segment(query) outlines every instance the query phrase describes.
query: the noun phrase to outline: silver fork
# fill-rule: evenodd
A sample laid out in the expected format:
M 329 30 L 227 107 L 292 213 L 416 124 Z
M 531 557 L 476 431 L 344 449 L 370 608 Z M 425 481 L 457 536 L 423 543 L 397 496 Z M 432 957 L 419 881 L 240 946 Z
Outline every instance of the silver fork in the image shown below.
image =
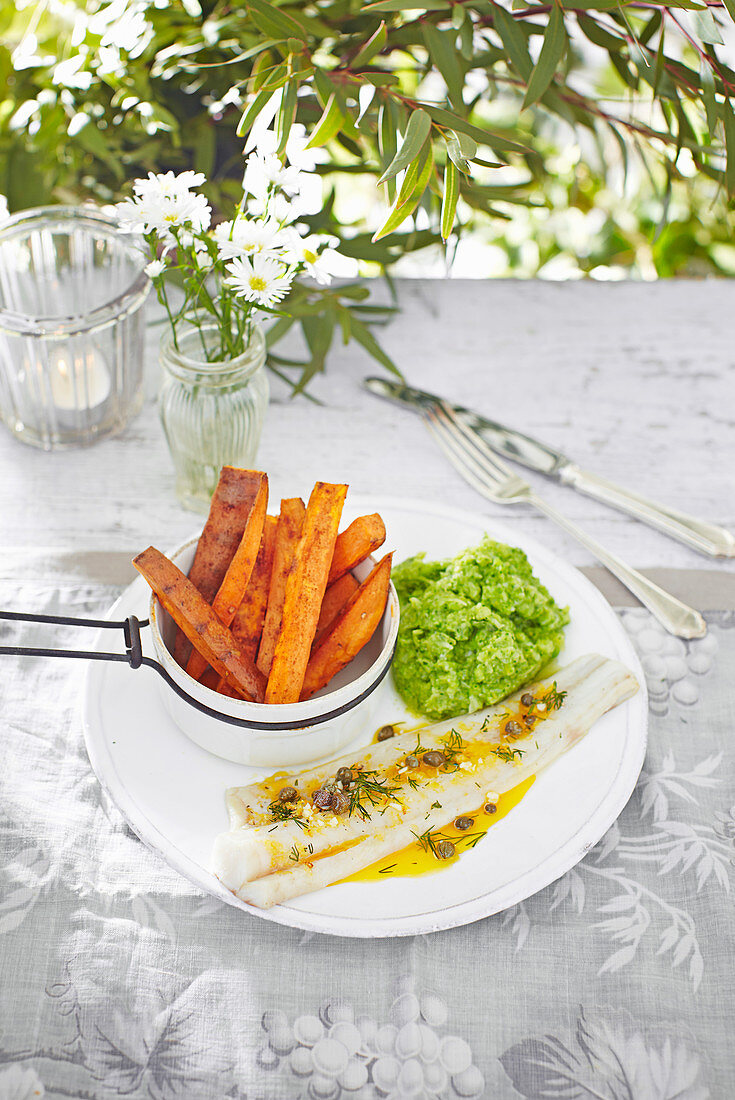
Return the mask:
M 541 511 L 580 542 L 623 583 L 670 633 L 685 638 L 702 637 L 706 632 L 706 624 L 700 613 L 672 596 L 608 551 L 539 496 L 528 483 L 516 474 L 466 425 L 462 422 L 445 402 L 439 401 L 435 406 L 423 408 L 422 415 L 430 431 L 450 461 L 464 478 L 481 494 L 499 504 L 528 503 Z

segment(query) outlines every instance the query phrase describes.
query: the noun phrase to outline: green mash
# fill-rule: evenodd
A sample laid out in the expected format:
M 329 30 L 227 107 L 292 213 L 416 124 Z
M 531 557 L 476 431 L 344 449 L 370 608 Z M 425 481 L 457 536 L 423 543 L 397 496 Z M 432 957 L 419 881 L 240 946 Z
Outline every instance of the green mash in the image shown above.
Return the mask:
M 437 720 L 475 711 L 498 701 L 534 677 L 561 649 L 568 611 L 559 607 L 534 575 L 524 552 L 485 537 L 479 546 L 464 551 L 454 559 L 441 562 L 426 562 L 422 553 L 398 565 L 391 574 L 401 605 L 401 619 L 392 671 L 398 691 L 411 710 Z

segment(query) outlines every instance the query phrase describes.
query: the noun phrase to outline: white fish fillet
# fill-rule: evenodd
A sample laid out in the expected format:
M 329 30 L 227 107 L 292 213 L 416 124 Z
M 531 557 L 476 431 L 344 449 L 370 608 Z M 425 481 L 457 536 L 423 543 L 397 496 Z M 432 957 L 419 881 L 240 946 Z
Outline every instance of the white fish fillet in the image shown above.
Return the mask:
M 299 781 L 298 789 L 308 795 L 341 767 L 361 762 L 366 769 L 383 773 L 388 768 L 392 784 L 399 784 L 398 802 L 388 801 L 366 820 L 357 815 L 313 814 L 306 830 L 291 821 L 275 822 L 267 809 L 274 791 L 266 782 L 229 790 L 228 801 L 233 828 L 215 839 L 212 869 L 225 885 L 244 900 L 266 907 L 332 883 L 410 844 L 417 832 L 440 829 L 462 812 L 474 811 L 485 799 L 486 791 L 504 793 L 544 768 L 575 744 L 603 713 L 632 696 L 639 686 L 630 672 L 621 664 L 593 654 L 577 660 L 553 676 L 558 691 L 568 693 L 562 707 L 539 722 L 533 731 L 509 742 L 502 734 L 508 710 L 513 711 L 524 690 L 539 696 L 550 688 L 549 680 L 528 686 L 500 704 L 478 713 L 421 729 L 421 744 L 425 749 L 446 747 L 442 741 L 452 729 L 460 734 L 467 770 L 422 775 L 416 788 L 403 784 L 412 771 L 396 776 L 396 766 L 416 745 L 415 731 L 366 748 L 363 754 L 346 756 L 322 766 L 279 780 L 279 785 Z M 493 751 L 504 746 L 523 754 L 510 762 L 498 758 Z

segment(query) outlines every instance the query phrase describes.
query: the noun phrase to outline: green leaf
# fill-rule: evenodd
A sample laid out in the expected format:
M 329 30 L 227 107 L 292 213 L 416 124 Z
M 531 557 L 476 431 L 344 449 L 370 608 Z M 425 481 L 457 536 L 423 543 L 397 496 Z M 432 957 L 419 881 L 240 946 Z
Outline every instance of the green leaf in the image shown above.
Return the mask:
M 598 24 L 596 20 L 582 12 L 578 12 L 576 17 L 579 26 L 588 40 L 594 44 L 610 52 L 620 52 L 626 47 L 625 37 L 611 34 L 607 29 Z
M 383 165 L 387 167 L 395 157 L 397 148 L 397 109 L 394 101 L 391 97 L 381 106 L 378 121 L 378 146 Z M 394 200 L 395 194 L 395 184 L 393 180 L 389 180 L 387 184 L 389 202 Z
M 445 168 L 444 179 L 444 191 L 442 200 L 441 219 L 441 236 L 446 241 L 450 235 L 454 224 L 457 203 L 460 191 L 460 173 L 452 162 L 448 161 Z
M 727 192 L 730 197 L 735 196 L 735 117 L 730 99 L 726 97 L 723 103 L 723 114 L 726 152 L 727 156 L 724 178 Z
M 368 64 L 380 51 L 385 46 L 387 39 L 386 23 L 382 20 L 378 28 L 366 43 L 362 46 L 352 62 L 352 68 L 363 66 Z
M 324 371 L 325 360 L 333 339 L 335 320 L 334 310 L 330 308 L 326 313 L 302 317 L 301 325 L 307 345 L 311 354 L 311 360 L 304 368 L 298 382 L 293 391 L 293 396 L 301 393 L 316 374 Z
M 398 172 L 408 167 L 409 163 L 414 159 L 421 149 L 429 134 L 431 127 L 431 117 L 424 109 L 416 108 L 410 115 L 401 147 L 377 183 L 383 183 L 395 176 Z
M 412 173 L 414 166 L 410 167 L 406 178 L 411 180 L 413 186 L 407 195 L 406 180 L 385 222 L 373 236 L 371 241 L 376 242 L 391 233 L 408 217 L 412 214 L 418 205 L 423 195 L 434 167 L 433 151 L 429 142 L 426 142 L 425 157 L 416 162 L 419 166 L 423 160 L 423 167 L 416 170 L 415 183 Z
M 723 0 L 725 8 L 733 21 L 735 22 L 735 0 Z
M 236 132 L 238 136 L 243 136 L 248 133 L 258 116 L 274 94 L 272 90 L 267 89 L 259 92 L 252 101 L 241 117 L 238 124 Z
M 702 42 L 715 45 L 725 44 L 712 12 L 709 8 L 703 11 L 694 11 L 691 16 L 694 28 Z
M 246 0 L 248 10 L 255 24 L 267 34 L 277 38 L 295 38 L 302 42 L 306 41 L 307 35 L 304 26 L 293 17 L 264 0 Z
M 336 135 L 342 127 L 346 120 L 339 105 L 336 92 L 333 92 L 325 107 L 322 115 L 314 130 L 306 147 L 312 148 L 324 145 Z
M 715 94 L 715 83 L 713 71 L 711 66 L 704 57 L 701 62 L 700 72 L 701 92 L 705 108 L 709 137 L 713 136 L 716 129 L 718 118 L 717 104 Z
M 552 8 L 539 57 L 531 75 L 522 107 L 526 108 L 534 103 L 541 97 L 548 87 L 564 54 L 567 42 L 567 36 L 564 20 L 563 12 L 559 4 L 555 2 Z
M 515 20 L 509 12 L 500 5 L 494 5 L 493 10 L 495 28 L 514 67 L 524 81 L 528 81 L 533 69 L 533 62 L 528 51 L 527 38 L 519 22 Z
M 399 83 L 398 77 L 396 74 L 385 72 L 364 72 L 359 75 L 361 80 L 367 81 L 376 86 L 387 86 Z
M 379 362 L 395 375 L 402 379 L 403 375 L 393 361 L 380 346 L 370 330 L 365 323 L 357 318 L 353 313 L 351 317 L 350 334 L 357 342 L 363 346 L 370 356 Z
M 278 138 L 277 152 L 279 156 L 284 152 L 296 114 L 298 85 L 298 81 L 289 81 L 284 88 L 277 116 L 276 131 Z
M 454 131 L 448 131 L 446 135 L 447 152 L 450 159 L 453 163 L 463 174 L 468 175 L 471 171 L 470 160 L 474 158 L 477 152 L 477 144 L 474 139 L 465 134 L 459 134 Z
M 275 344 L 284 337 L 294 324 L 294 317 L 281 317 L 268 327 L 266 334 L 266 347 L 270 349 Z
M 472 124 L 454 113 L 430 104 L 424 104 L 424 108 L 431 117 L 438 125 L 446 127 L 459 133 L 467 134 L 480 144 L 486 145 L 497 150 L 506 150 L 522 154 L 530 153 L 528 147 L 508 139 L 494 131 L 486 130 Z
M 425 23 L 423 29 L 423 37 L 431 58 L 446 83 L 450 101 L 455 109 L 461 112 L 464 111 L 463 91 L 465 79 L 463 68 L 459 62 L 455 42 L 456 34 L 452 31 L 442 31 L 432 24 Z
M 378 0 L 378 2 L 363 6 L 363 11 L 370 12 L 384 11 L 389 12 L 400 12 L 407 10 L 443 11 L 451 8 L 450 0 L 414 0 Z
M 268 91 L 272 92 L 283 86 L 286 82 L 288 78 L 288 71 L 285 64 L 278 64 L 269 68 L 264 68 L 258 72 L 254 81 L 254 87 L 256 91 Z

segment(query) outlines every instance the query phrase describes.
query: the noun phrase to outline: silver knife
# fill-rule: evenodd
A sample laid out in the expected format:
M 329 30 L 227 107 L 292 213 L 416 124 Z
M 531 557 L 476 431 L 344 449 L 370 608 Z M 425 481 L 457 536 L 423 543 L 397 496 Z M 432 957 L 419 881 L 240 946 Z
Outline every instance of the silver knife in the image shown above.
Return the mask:
M 692 517 L 667 506 L 659 505 L 638 494 L 582 469 L 564 454 L 524 434 L 461 406 L 451 405 L 452 410 L 493 449 L 504 456 L 629 514 L 696 550 L 712 556 L 735 557 L 735 536 L 724 528 Z M 364 386 L 372 393 L 418 410 L 436 406 L 443 398 L 398 382 L 376 377 L 364 379 Z

